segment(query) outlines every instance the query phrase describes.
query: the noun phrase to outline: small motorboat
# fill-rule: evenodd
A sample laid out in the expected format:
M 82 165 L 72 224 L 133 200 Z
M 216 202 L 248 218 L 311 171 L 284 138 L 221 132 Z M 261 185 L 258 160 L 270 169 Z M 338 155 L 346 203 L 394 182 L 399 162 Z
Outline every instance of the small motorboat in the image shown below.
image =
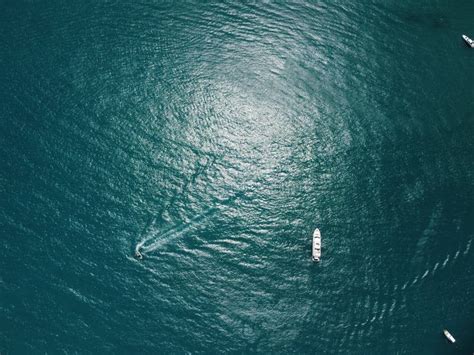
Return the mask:
M 463 34 L 462 37 L 463 39 L 466 43 L 468 45 L 472 48 L 474 48 L 474 40 L 473 40 L 467 36 Z
M 319 262 L 321 257 L 321 234 L 318 228 L 316 228 L 313 234 L 312 251 L 312 260 L 316 262 Z
M 444 329 L 443 332 L 446 337 L 451 343 L 455 343 L 456 340 L 455 339 L 449 332 L 448 330 Z
M 135 255 L 134 255 L 136 259 L 141 260 L 143 259 L 143 256 L 139 250 L 136 250 L 135 253 Z

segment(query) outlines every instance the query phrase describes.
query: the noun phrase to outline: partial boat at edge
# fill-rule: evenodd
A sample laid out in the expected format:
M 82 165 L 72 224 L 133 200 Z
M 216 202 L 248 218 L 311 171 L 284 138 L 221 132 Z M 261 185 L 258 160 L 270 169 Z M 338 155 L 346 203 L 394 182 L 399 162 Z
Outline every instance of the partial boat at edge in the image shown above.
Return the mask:
M 463 34 L 462 36 L 463 40 L 467 43 L 466 44 L 472 48 L 474 48 L 474 41 L 470 38 L 467 36 Z

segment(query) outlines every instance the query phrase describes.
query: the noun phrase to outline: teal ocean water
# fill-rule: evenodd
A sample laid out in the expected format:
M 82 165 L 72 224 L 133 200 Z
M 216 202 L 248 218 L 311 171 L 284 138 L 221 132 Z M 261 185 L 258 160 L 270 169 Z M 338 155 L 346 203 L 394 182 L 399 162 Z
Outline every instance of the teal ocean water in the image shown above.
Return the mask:
M 462 42 L 461 33 L 474 37 L 474 1 L 380 1 L 260 2 L 58 1 L 18 1 L 0 0 L 0 241 L 0 350 L 1 354 L 64 353 L 211 353 L 386 354 L 471 354 L 474 350 L 474 52 Z M 311 234 L 317 226 L 322 231 L 323 251 L 321 264 L 311 263 Z M 453 346 L 441 334 L 447 327 L 458 341 Z M 138 244 L 146 257 L 140 262 L 132 256 Z

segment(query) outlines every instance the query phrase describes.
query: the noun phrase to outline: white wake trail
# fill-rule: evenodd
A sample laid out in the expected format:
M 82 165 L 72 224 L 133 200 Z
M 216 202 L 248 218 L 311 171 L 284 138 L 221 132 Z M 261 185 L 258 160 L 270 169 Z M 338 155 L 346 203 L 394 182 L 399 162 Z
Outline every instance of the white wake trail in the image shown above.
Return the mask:
M 138 252 L 143 246 L 146 243 L 152 239 L 158 234 L 158 230 L 155 229 L 155 227 L 156 219 L 153 219 L 148 225 L 145 229 L 145 237 L 139 242 L 137 244 L 135 248 L 135 252 Z
M 144 252 L 152 252 L 170 242 L 178 238 L 184 234 L 190 231 L 198 223 L 202 222 L 208 218 L 212 214 L 218 209 L 213 207 L 208 209 L 204 212 L 196 216 L 191 219 L 185 224 L 180 225 L 167 231 L 160 235 L 159 236 L 158 231 L 154 230 L 151 235 L 147 235 L 143 240 L 138 243 L 135 249 L 140 250 Z M 149 241 L 155 239 L 157 239 L 150 244 L 146 245 Z
M 204 212 L 193 217 L 187 222 L 170 229 L 160 235 L 159 232 L 155 225 L 156 220 L 153 220 L 151 224 L 146 228 L 147 232 L 142 240 L 138 242 L 135 248 L 136 252 L 142 251 L 143 252 L 151 252 L 168 243 L 180 237 L 183 233 L 187 233 L 199 223 L 203 222 L 219 209 L 218 205 L 225 207 L 228 203 L 232 202 L 241 197 L 245 196 L 245 192 L 239 192 L 222 201 L 218 204 L 205 210 Z

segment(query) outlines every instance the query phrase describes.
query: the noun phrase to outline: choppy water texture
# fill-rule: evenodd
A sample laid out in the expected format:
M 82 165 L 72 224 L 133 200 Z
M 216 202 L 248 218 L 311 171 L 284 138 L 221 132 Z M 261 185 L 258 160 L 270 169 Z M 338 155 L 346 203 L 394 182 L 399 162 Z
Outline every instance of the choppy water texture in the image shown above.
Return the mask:
M 209 3 L 134 1 L 52 1 L 0 1 L 0 189 L 1 193 L 0 304 L 0 352 L 5 353 L 119 353 L 250 352 L 376 354 L 458 354 L 474 352 L 474 209 L 474 69 L 474 53 L 461 40 L 462 32 L 474 37 L 474 3 L 470 1 L 329 1 L 301 3 Z M 323 232 L 323 260 L 318 266 L 310 261 L 310 235 L 316 226 Z M 440 332 L 446 326 L 459 342 L 449 345 Z M 131 257 L 139 244 L 146 256 L 142 263 Z

